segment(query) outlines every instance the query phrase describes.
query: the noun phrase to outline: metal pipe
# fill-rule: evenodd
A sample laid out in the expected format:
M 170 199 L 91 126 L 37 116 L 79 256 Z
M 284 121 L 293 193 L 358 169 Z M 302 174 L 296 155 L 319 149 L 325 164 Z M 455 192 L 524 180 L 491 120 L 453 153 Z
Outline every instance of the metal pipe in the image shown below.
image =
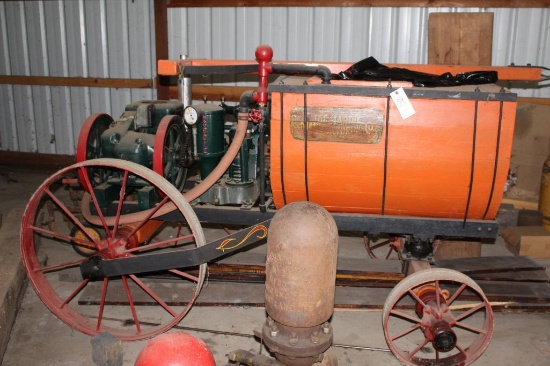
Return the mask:
M 258 142 L 258 154 L 260 158 L 259 163 L 259 180 L 260 184 L 259 191 L 259 206 L 260 212 L 264 213 L 266 212 L 265 195 L 265 160 L 264 153 L 265 155 L 264 136 L 264 116 L 266 112 L 266 108 L 262 108 L 262 118 L 259 123 L 258 128 L 259 137 Z
M 185 74 L 185 67 L 183 67 L 179 75 L 178 80 L 178 98 L 183 104 L 183 109 L 192 104 L 192 84 L 191 77 Z M 187 60 L 189 56 L 185 55 L 180 55 L 180 60 Z
M 329 84 L 332 77 L 332 73 L 328 67 L 320 65 L 312 66 L 301 64 L 272 64 L 272 72 L 278 74 L 289 74 L 312 75 L 316 75 L 322 77 L 322 84 Z

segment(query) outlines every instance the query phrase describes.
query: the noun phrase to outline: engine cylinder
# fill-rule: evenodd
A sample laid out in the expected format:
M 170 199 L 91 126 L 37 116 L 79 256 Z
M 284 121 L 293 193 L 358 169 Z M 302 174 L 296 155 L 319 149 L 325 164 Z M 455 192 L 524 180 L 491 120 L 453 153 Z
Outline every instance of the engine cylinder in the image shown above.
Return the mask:
M 200 159 L 200 173 L 201 179 L 205 179 L 217 165 L 225 152 L 224 123 L 224 112 L 221 107 L 211 104 L 202 104 L 195 107 L 201 111 L 201 116 L 197 124 L 197 145 L 198 155 Z
M 267 313 L 276 321 L 289 327 L 298 327 L 303 328 L 316 326 L 328 320 L 333 313 L 335 284 L 337 265 L 338 241 L 338 234 L 337 227 L 332 216 L 322 206 L 309 202 L 296 202 L 288 205 L 279 210 L 270 224 L 267 249 L 265 305 Z

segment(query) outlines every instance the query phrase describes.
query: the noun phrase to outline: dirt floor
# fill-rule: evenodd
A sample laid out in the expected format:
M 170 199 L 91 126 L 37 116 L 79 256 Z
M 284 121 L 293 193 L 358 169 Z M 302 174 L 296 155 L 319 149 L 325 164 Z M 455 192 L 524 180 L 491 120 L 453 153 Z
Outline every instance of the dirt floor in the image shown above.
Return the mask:
M 59 365 L 84 366 L 93 365 L 91 337 L 74 330 L 55 317 L 40 300 L 31 286 L 26 285 L 11 334 L 7 329 L 1 329 L 4 334 L 10 334 L 2 364 L 7 366 L 48 365 Z M 203 340 L 211 350 L 218 365 L 228 365 L 227 353 L 239 348 L 266 355 L 267 351 L 253 335 L 253 330 L 262 326 L 266 315 L 264 308 L 243 306 L 221 307 L 203 307 L 195 306 L 173 330 L 187 332 Z M 535 366 L 550 364 L 550 313 L 532 312 L 495 312 L 495 331 L 487 349 L 474 365 L 531 365 Z M 401 364 L 389 350 L 383 334 L 381 310 L 336 309 L 331 321 L 334 331 L 334 352 L 340 365 L 397 365 Z M 13 171 L 2 169 L 0 179 L 0 212 L 2 216 L 0 264 L 5 271 L 16 271 L 20 268 L 18 254 L 18 223 L 31 194 L 38 185 L 50 173 Z M 365 250 L 361 237 L 341 237 L 339 253 L 340 258 L 364 259 L 366 268 L 372 263 Z M 133 365 L 139 353 L 148 341 L 123 343 L 123 365 Z M 482 245 L 482 256 L 511 255 L 500 237 L 495 244 Z M 205 229 L 207 240 L 225 235 L 221 229 Z M 257 253 L 265 253 L 265 246 L 253 249 Z M 541 265 L 550 266 L 550 260 L 540 260 Z M 206 282 L 205 289 L 212 285 Z M 149 309 L 153 314 L 157 309 Z

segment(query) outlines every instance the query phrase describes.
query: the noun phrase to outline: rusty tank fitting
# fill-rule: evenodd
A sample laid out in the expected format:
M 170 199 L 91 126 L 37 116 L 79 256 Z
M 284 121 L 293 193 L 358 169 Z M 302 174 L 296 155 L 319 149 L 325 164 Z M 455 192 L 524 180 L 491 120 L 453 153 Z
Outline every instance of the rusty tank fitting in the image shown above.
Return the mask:
M 276 213 L 270 225 L 267 248 L 265 305 L 268 317 L 262 328 L 262 337 L 267 347 L 274 352 L 277 359 L 287 365 L 296 366 L 310 366 L 323 360 L 323 354 L 332 344 L 332 328 L 328 320 L 333 315 L 338 246 L 338 231 L 333 218 L 322 206 L 309 202 L 295 202 L 284 207 Z

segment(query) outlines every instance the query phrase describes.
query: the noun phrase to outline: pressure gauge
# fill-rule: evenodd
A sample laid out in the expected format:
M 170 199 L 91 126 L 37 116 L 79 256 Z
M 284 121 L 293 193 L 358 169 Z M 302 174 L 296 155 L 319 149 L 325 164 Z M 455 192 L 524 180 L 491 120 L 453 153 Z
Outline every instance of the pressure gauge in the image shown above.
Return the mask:
M 187 124 L 192 125 L 193 125 L 197 122 L 198 118 L 198 112 L 193 106 L 189 106 L 184 109 L 184 120 Z

